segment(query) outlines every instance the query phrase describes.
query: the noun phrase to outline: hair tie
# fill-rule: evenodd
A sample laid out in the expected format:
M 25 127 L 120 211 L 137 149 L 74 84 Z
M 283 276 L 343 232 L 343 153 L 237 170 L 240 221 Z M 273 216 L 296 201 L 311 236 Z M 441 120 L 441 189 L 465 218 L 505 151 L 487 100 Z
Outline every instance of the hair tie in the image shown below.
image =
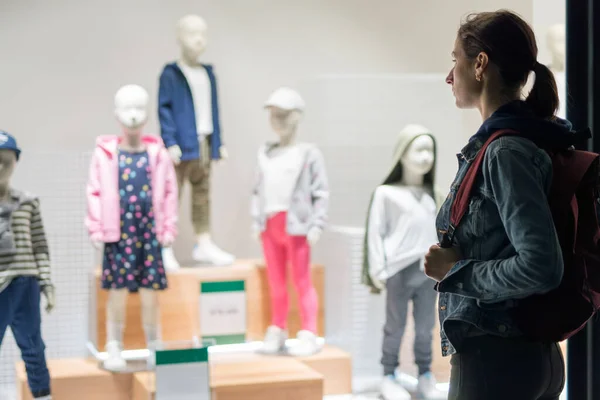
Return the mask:
M 538 68 L 542 66 L 543 65 L 536 60 L 533 65 L 532 70 L 533 71 L 535 72 L 540 69 Z

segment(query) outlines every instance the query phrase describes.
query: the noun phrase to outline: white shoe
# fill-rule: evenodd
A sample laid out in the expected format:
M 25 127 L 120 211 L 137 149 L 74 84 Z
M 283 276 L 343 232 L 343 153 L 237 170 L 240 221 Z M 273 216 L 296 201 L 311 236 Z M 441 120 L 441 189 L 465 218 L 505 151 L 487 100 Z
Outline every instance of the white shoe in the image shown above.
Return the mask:
M 259 351 L 264 354 L 275 354 L 279 353 L 284 349 L 286 340 L 288 336 L 287 331 L 273 325 L 269 326 L 266 333 L 261 347 Z
M 121 354 L 121 344 L 116 341 L 111 341 L 106 344 L 106 350 L 108 357 L 103 363 L 104 369 L 111 371 L 123 371 L 126 367 L 126 362 L 123 358 Z
M 297 337 L 297 343 L 293 346 L 288 349 L 288 353 L 292 356 L 299 357 L 305 357 L 313 355 L 319 352 L 320 348 L 317 342 L 317 336 L 312 332 L 303 330 L 298 332 Z
M 389 375 L 384 377 L 381 387 L 381 396 L 383 400 L 411 400 L 411 396 L 409 392 L 397 381 L 393 375 Z
M 180 269 L 180 265 L 175 256 L 172 247 L 167 247 L 169 248 L 163 248 L 162 250 L 162 254 L 163 264 L 165 268 L 165 270 L 170 271 L 176 271 Z
M 210 240 L 203 240 L 202 242 L 198 242 L 194 248 L 192 256 L 195 261 L 204 264 L 219 266 L 231 265 L 235 260 L 234 256 L 222 250 Z
M 425 400 L 446 400 L 448 396 L 448 392 L 439 390 L 437 387 L 437 382 L 434 376 L 430 371 L 420 376 L 417 390 L 418 398 Z

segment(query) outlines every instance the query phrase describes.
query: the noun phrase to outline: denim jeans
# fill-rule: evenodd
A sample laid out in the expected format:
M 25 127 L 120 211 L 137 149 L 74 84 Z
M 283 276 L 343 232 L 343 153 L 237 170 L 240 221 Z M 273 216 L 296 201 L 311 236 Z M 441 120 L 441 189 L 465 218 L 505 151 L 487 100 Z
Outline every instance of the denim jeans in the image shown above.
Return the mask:
M 565 368 L 564 359 L 559 345 L 555 343 L 537 343 L 518 338 L 505 338 L 489 335 L 466 338 L 462 349 L 451 357 L 451 371 L 449 400 L 558 400 L 565 384 Z
M 30 389 L 34 398 L 48 396 L 50 392 L 50 378 L 45 359 L 45 345 L 41 336 L 40 287 L 36 277 L 17 277 L 11 281 L 7 288 L 0 293 L 0 346 L 6 330 L 10 326 L 17 344 L 21 351 L 22 358 L 25 364 Z

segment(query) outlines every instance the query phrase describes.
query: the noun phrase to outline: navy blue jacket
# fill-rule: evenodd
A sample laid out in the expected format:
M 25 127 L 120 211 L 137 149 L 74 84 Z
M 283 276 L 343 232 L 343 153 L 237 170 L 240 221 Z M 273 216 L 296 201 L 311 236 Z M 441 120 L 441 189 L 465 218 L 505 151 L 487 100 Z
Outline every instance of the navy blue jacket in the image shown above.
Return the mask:
M 177 145 L 181 148 L 182 154 L 181 161 L 199 159 L 201 154 L 196 124 L 196 118 L 192 93 L 184 74 L 176 63 L 170 63 L 165 66 L 160 76 L 159 87 L 158 112 L 162 138 L 166 147 Z M 222 144 L 218 102 L 217 82 L 211 65 L 203 65 L 207 72 L 211 88 L 213 131 L 211 138 L 211 146 L 210 153 L 211 159 L 216 160 L 220 158 L 220 148 Z

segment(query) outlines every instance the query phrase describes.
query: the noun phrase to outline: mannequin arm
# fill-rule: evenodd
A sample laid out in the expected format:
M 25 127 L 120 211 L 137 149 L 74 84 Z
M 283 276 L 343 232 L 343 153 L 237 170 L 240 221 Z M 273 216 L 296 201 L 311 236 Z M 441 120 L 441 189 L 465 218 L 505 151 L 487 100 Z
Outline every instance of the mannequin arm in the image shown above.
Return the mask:
M 85 220 L 85 224 L 88 229 L 90 240 L 94 243 L 98 243 L 102 242 L 101 202 L 100 199 L 101 192 L 100 175 L 100 165 L 96 154 L 94 153 L 91 162 L 88 181 L 86 190 L 87 202 L 87 214 Z
M 383 289 L 385 285 L 381 281 L 378 276 L 381 271 L 385 269 L 386 265 L 386 261 L 383 238 L 386 232 L 386 227 L 385 204 L 384 199 L 380 191 L 376 190 L 373 196 L 369 212 L 367 230 L 366 235 L 367 253 L 369 268 L 369 275 L 373 284 L 379 289 Z
M 312 180 L 311 181 L 311 193 L 313 209 L 312 225 L 311 229 L 315 228 L 321 231 L 324 229 L 327 219 L 329 196 L 329 188 L 325 165 L 322 153 L 319 149 L 313 148 L 310 152 L 310 161 L 309 166 Z
M 168 70 L 163 70 L 159 82 L 158 109 L 160 128 L 161 126 L 161 136 L 166 147 L 168 148 L 178 144 L 175 138 L 176 128 L 173 116 L 172 105 L 172 95 L 173 79 Z
M 31 237 L 32 247 L 39 274 L 39 282 L 42 289 L 52 286 L 50 274 L 50 268 L 49 251 L 40 210 L 39 200 L 35 200 L 33 206 L 31 225 Z
M 164 213 L 164 227 L 165 237 L 162 244 L 163 246 L 168 247 L 173 243 L 177 235 L 178 209 L 178 189 L 176 175 L 174 167 L 167 150 L 163 148 L 160 153 L 161 164 L 164 165 L 165 171 L 165 176 Z

